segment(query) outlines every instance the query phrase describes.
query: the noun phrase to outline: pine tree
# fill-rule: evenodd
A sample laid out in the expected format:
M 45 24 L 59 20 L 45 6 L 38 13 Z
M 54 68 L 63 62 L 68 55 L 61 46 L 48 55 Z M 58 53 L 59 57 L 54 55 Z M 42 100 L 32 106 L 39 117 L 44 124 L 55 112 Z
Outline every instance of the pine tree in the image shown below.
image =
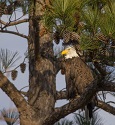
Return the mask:
M 17 71 L 21 64 L 21 70 L 23 74 L 25 67 L 25 61 L 13 68 L 13 64 L 17 61 L 17 53 L 10 54 L 10 52 L 2 49 L 0 52 L 0 86 L 3 91 L 9 96 L 16 106 L 19 113 L 20 123 L 22 125 L 52 125 L 67 115 L 79 109 L 84 107 L 94 95 L 100 91 L 115 91 L 115 86 L 114 81 L 110 80 L 111 72 L 107 71 L 107 66 L 114 67 L 115 57 L 114 59 L 115 53 L 115 35 L 114 31 L 115 23 L 114 19 L 115 17 L 115 0 L 94 0 L 96 1 L 88 0 L 38 0 L 40 1 L 32 0 L 10 0 L 6 1 L 0 1 L 0 33 L 7 33 L 16 35 L 26 39 L 28 46 L 27 54 L 27 58 L 29 65 L 29 88 L 27 92 L 19 91 L 15 86 L 4 74 L 10 72 Z M 54 55 L 53 46 L 53 39 L 58 45 L 62 39 L 63 41 L 63 45 L 72 43 L 76 45 L 76 49 L 80 54 L 82 60 L 89 65 L 95 77 L 95 81 L 86 90 L 81 96 L 71 101 L 65 105 L 55 109 L 56 100 L 62 99 L 66 99 L 66 89 L 61 91 L 56 91 L 56 76 L 59 71 L 63 68 L 63 64 L 60 60 L 62 57 L 58 58 Z M 115 111 L 111 104 L 105 103 L 105 101 L 97 98 L 96 106 L 112 114 L 115 114 Z M 18 31 L 17 24 L 26 23 L 27 21 L 29 25 L 28 34 L 29 35 L 25 35 Z M 22 11 L 22 15 L 19 19 L 16 16 L 18 10 Z M 8 22 L 5 22 L 2 17 L 5 15 L 8 15 Z M 16 30 L 12 31 L 8 28 L 11 26 L 15 26 Z M 28 14 L 28 19 L 22 18 L 25 14 Z M 13 13 L 16 19 L 12 20 Z M 107 51 L 102 54 L 103 49 Z M 60 57 L 60 52 L 58 54 Z M 22 68 L 22 63 L 24 64 Z

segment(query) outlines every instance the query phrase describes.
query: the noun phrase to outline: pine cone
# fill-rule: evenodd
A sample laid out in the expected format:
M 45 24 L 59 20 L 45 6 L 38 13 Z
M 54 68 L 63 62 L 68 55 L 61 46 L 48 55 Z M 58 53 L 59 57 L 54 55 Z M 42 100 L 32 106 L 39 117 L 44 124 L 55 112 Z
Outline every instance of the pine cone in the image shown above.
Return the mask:
M 80 36 L 75 32 L 71 32 L 70 39 L 73 40 L 80 40 Z
M 21 63 L 20 65 L 20 69 L 22 73 L 24 73 L 26 69 L 26 64 L 25 63 Z
M 12 80 L 15 80 L 17 77 L 18 71 L 17 70 L 13 70 L 11 73 Z
M 63 34 L 63 39 L 64 43 L 68 43 L 70 39 L 71 35 L 72 34 L 68 31 L 64 31 Z
M 80 40 L 80 36 L 75 32 L 65 31 L 63 33 L 63 39 L 64 43 L 68 44 L 67 43 L 69 44 L 70 40 L 72 43 L 72 41 L 75 42 Z

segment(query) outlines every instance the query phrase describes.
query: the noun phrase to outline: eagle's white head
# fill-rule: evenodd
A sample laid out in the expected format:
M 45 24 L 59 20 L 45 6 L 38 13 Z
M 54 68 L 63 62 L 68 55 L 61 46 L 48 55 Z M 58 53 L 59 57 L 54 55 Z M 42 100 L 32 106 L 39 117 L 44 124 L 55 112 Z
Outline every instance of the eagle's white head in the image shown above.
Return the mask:
M 65 55 L 65 59 L 67 59 L 75 57 L 79 57 L 79 56 L 76 52 L 75 48 L 71 46 L 68 47 L 60 53 L 62 54 L 60 55 Z

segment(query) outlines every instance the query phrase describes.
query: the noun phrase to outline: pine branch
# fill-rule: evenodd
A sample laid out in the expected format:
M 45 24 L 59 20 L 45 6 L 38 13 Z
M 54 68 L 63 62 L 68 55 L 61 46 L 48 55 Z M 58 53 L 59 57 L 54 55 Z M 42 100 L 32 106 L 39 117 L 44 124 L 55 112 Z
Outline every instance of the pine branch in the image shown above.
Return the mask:
M 94 95 L 96 94 L 97 90 L 97 81 L 95 80 L 96 81 L 92 82 L 93 83 L 89 85 L 89 86 L 79 98 L 78 96 L 78 98 L 71 101 L 65 105 L 59 108 L 56 108 L 54 112 L 50 115 L 44 119 L 44 124 L 42 125 L 46 125 L 47 122 L 47 125 L 49 125 L 53 124 L 60 119 L 64 117 L 73 112 L 74 112 L 82 107 L 86 105 L 93 96 Z
M 13 34 L 24 38 L 29 39 L 29 37 L 23 34 L 18 33 L 13 31 L 4 30 L 0 30 L 0 32 L 5 33 Z
M 14 102 L 18 109 L 19 110 L 23 112 L 24 107 L 26 107 L 27 109 L 28 105 L 25 99 L 24 98 L 12 83 L 0 72 L 0 87 L 10 98 L 10 99 Z
M 107 81 L 103 82 L 105 81 L 103 81 L 99 83 L 98 86 L 98 91 L 108 91 L 115 92 L 115 82 Z
M 44 125 L 47 123 L 47 125 L 50 125 L 51 123 L 53 124 L 60 119 L 73 112 L 74 112 L 82 107 L 87 104 L 92 97 L 97 93 L 95 92 L 102 91 L 114 91 L 115 93 L 115 82 L 111 82 L 107 81 L 109 82 L 105 81 L 107 82 L 99 81 L 101 82 L 94 81 L 93 83 L 88 86 L 88 87 L 81 96 L 71 101 L 67 104 L 61 107 L 55 109 L 55 110 L 50 116 L 46 117 L 46 119 L 44 121 Z M 66 92 L 62 91 L 64 92 L 61 91 L 57 93 L 57 99 L 65 98 Z M 110 112 L 111 110 L 112 112 L 112 107 L 108 107 Z M 113 110 L 114 112 L 115 114 L 115 109 Z M 100 106 L 102 105 L 100 102 Z M 106 109 L 105 107 L 105 111 L 107 111 Z M 101 108 L 104 109 L 104 107 Z
M 111 82 L 109 81 L 103 82 L 103 81 L 99 83 L 98 86 L 98 91 L 111 91 L 115 92 L 115 82 Z M 66 91 L 57 91 L 56 98 L 56 100 L 67 99 L 66 96 Z
M 28 19 L 22 19 L 22 20 L 11 22 L 8 23 L 3 21 L 4 20 L 0 20 L 0 23 L 6 26 L 5 27 L 5 28 L 11 26 L 17 25 L 25 22 L 28 22 Z
M 98 100 L 97 107 L 101 108 L 102 109 L 107 112 L 111 113 L 111 114 L 115 115 L 115 107 L 112 106 L 102 101 Z

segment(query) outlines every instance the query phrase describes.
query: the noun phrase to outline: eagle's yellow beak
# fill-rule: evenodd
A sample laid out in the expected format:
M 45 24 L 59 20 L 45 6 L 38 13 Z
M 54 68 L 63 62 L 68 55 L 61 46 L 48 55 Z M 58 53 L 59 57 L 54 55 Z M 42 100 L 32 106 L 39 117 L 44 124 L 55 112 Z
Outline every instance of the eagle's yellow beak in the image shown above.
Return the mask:
M 63 50 L 61 53 L 61 55 L 66 55 L 68 52 L 68 50 Z

